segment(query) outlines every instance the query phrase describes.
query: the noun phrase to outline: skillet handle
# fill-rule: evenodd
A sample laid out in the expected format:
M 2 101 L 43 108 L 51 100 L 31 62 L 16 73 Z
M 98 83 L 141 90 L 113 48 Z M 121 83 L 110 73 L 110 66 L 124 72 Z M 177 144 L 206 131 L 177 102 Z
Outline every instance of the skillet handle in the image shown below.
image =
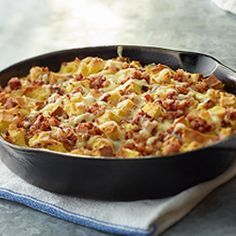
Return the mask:
M 224 65 L 219 62 L 217 65 L 215 70 L 214 73 L 217 77 L 217 75 L 220 77 L 226 77 L 227 75 L 228 79 L 234 80 L 232 81 L 236 82 L 236 71 Z
M 236 95 L 236 71 L 224 65 L 219 62 L 213 74 L 223 82 L 225 86 L 225 90 L 228 92 L 230 92 Z M 236 134 L 224 140 L 218 144 L 214 145 L 213 146 L 212 148 L 220 150 L 223 150 L 227 152 L 234 152 L 236 155 Z
M 214 72 L 213 73 L 217 78 L 223 82 L 225 86 L 225 90 L 234 94 L 236 94 L 236 71 L 235 71 L 228 67 L 220 63 L 218 63 Z

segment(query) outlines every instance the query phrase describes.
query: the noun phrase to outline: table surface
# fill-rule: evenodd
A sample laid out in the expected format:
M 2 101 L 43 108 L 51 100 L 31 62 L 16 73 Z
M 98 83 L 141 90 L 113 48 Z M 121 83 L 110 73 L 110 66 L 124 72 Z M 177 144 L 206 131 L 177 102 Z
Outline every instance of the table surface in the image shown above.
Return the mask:
M 185 0 L 129 0 L 121 0 L 117 1 L 107 0 L 79 0 L 43 0 L 39 1 L 25 0 L 11 2 L 0 0 L 0 65 L 1 69 L 17 61 L 43 53 L 60 49 L 94 45 L 115 44 L 128 44 L 151 45 L 186 50 L 197 51 L 214 55 L 227 65 L 236 68 L 236 16 L 218 9 L 210 0 L 189 1 Z M 185 218 L 165 232 L 163 236 L 207 235 L 222 236 L 236 236 L 236 178 L 211 194 Z M 23 206 L 0 199 L 0 236 L 16 236 L 57 235 L 104 236 L 109 234 L 103 233 L 57 219 Z

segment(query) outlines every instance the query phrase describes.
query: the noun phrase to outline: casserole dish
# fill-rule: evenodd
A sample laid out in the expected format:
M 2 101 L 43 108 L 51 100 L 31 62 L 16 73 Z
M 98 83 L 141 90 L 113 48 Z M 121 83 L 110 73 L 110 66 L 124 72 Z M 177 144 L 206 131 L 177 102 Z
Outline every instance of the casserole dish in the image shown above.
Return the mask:
M 215 177 L 227 168 L 234 159 L 235 155 L 235 134 L 215 144 L 193 151 L 169 156 L 161 158 L 151 157 L 146 157 L 135 159 L 119 159 L 91 157 L 87 158 L 47 150 L 26 148 L 16 146 L 5 141 L 1 137 L 0 142 L 2 153 L 1 157 L 4 164 L 15 173 L 30 183 L 50 191 L 67 194 L 77 194 L 82 197 L 111 200 L 129 200 L 166 197 L 177 193 L 200 182 L 208 180 Z M 196 72 L 206 76 L 213 74 L 224 83 L 226 92 L 236 93 L 236 74 L 230 69 L 224 66 L 217 60 L 210 56 L 198 53 L 176 51 L 165 49 L 136 46 L 123 46 L 123 56 L 128 57 L 133 60 L 139 60 L 142 64 L 159 63 L 164 64 L 174 69 L 181 68 L 192 73 Z M 16 64 L 0 72 L 0 83 L 4 86 L 11 77 L 18 76 L 25 76 L 31 67 L 36 66 L 48 66 L 50 70 L 58 71 L 60 64 L 64 61 L 68 61 L 72 60 L 76 57 L 83 58 L 89 56 L 97 56 L 106 59 L 117 56 L 117 46 L 106 46 L 104 47 L 96 47 L 66 50 L 47 54 L 33 58 L 27 60 Z

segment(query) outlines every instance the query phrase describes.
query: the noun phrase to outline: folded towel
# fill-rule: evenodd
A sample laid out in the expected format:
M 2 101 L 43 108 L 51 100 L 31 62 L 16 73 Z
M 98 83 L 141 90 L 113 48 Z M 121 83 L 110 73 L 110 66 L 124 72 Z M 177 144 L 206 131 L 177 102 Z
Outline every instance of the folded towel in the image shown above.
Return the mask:
M 0 198 L 6 199 L 20 203 L 50 215 L 78 224 L 107 232 L 124 235 L 143 235 L 157 235 L 182 218 L 195 206 L 212 191 L 219 186 L 236 176 L 236 160 L 225 172 L 218 177 L 210 181 L 200 184 L 182 192 L 175 196 L 163 199 L 155 200 L 144 200 L 129 202 L 110 202 L 90 200 L 57 194 L 52 193 L 38 188 L 27 183 L 11 172 L 0 162 Z
M 232 13 L 236 14 L 236 0 L 212 0 L 216 5 L 224 10 L 228 11 Z

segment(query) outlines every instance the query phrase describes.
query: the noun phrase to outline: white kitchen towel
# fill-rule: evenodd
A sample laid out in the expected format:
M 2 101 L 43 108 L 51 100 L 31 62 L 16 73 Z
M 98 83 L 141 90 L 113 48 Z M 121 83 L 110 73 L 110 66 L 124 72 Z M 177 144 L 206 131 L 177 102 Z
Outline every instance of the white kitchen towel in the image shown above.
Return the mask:
M 211 192 L 216 188 L 236 176 L 236 160 L 231 167 L 218 177 L 212 180 L 193 187 L 175 196 L 159 200 L 144 200 L 129 202 L 110 202 L 89 200 L 75 197 L 66 196 L 45 191 L 29 184 L 24 181 L 11 172 L 0 162 L 0 198 L 6 199 L 20 203 L 50 215 L 78 224 L 99 230 L 116 234 L 141 236 L 152 235 L 157 235 L 161 233 L 170 226 L 182 218 L 195 206 Z
M 212 0 L 216 5 L 224 10 L 228 11 L 232 13 L 236 14 L 236 0 Z

